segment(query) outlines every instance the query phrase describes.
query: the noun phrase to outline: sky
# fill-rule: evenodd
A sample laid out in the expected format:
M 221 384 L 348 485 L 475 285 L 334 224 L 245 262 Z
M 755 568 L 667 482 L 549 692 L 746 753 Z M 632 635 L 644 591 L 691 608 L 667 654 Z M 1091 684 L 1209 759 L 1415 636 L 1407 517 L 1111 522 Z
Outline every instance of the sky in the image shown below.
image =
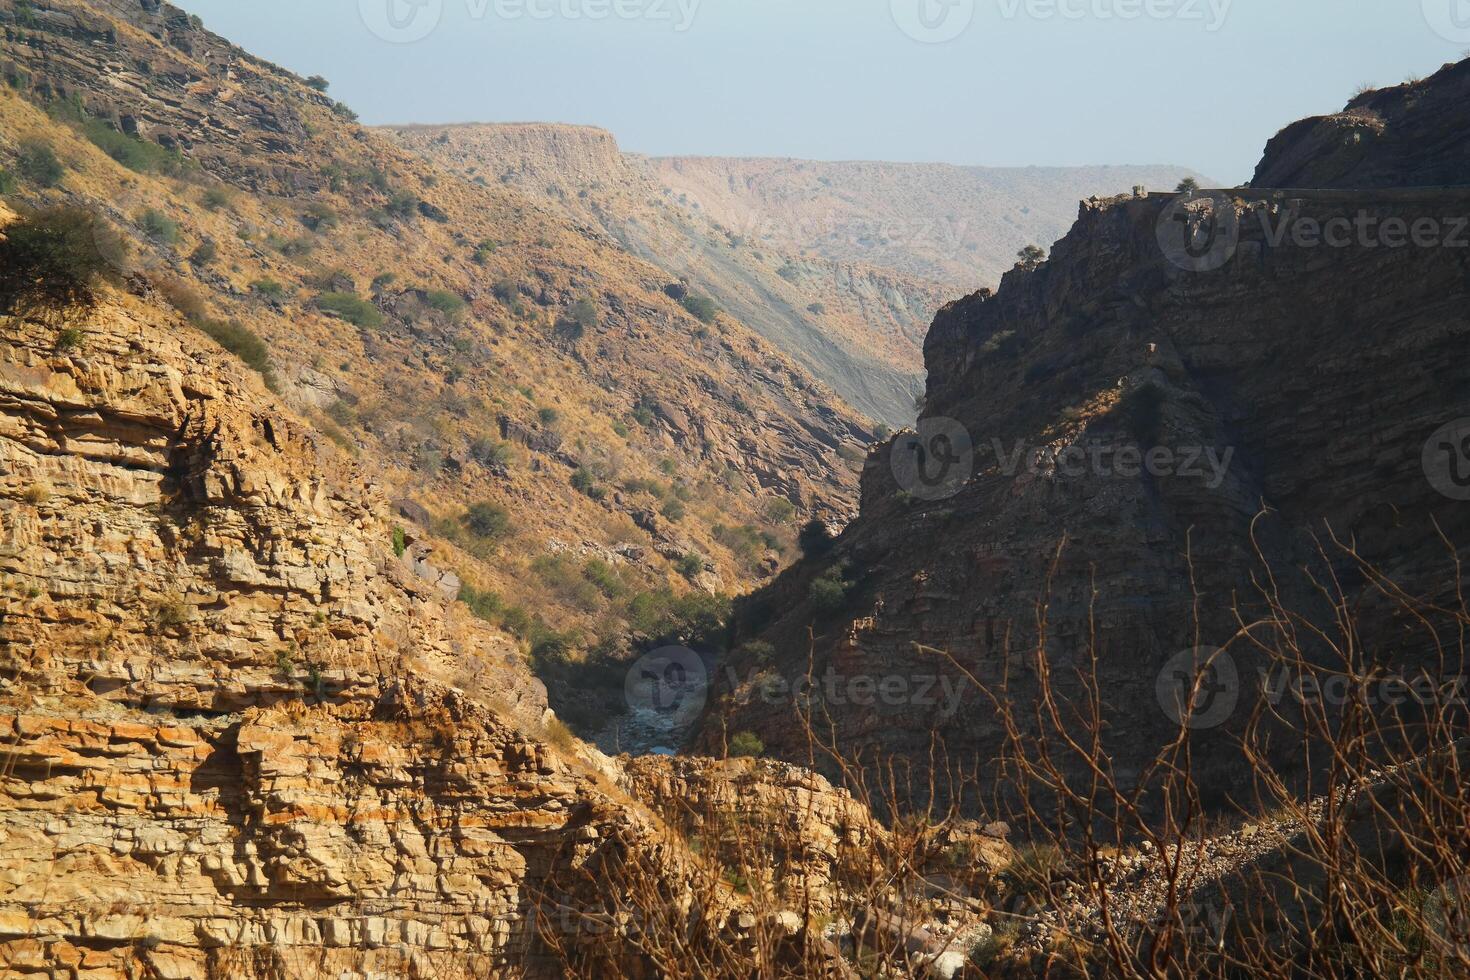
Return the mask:
M 1339 110 L 1362 84 L 1385 86 L 1430 73 L 1470 52 L 1470 0 L 174 0 L 213 30 L 285 68 L 330 79 L 332 92 L 370 124 L 471 121 L 552 121 L 597 125 L 612 130 L 625 150 L 656 155 L 775 156 L 828 160 L 926 161 L 986 166 L 1172 164 L 1193 168 L 1225 186 L 1248 182 L 1267 139 L 1292 120 Z

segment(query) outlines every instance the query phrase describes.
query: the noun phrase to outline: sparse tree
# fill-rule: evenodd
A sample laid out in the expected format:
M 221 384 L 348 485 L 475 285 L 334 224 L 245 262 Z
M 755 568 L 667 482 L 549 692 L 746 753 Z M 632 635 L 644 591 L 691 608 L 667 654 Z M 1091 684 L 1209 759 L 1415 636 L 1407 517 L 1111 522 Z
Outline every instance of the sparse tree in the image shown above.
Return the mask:
M 1017 268 L 1027 272 L 1035 271 L 1046 259 L 1046 252 L 1041 248 L 1035 245 L 1028 245 L 1017 253 Z

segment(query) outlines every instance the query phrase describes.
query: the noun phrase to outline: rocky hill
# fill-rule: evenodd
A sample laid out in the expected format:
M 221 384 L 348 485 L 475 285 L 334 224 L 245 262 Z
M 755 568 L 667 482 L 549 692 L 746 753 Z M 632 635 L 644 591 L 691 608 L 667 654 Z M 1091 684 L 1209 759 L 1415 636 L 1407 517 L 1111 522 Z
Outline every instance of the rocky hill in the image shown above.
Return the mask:
M 642 157 L 620 153 L 613 135 L 595 128 L 547 124 L 470 124 L 466 125 L 397 127 L 387 130 L 398 141 L 468 179 L 515 188 L 563 212 L 575 223 L 601 231 L 630 253 L 655 264 L 694 293 L 707 295 L 835 390 L 846 401 L 879 422 L 897 427 L 913 420 L 915 395 L 922 386 L 922 340 L 925 328 L 949 291 L 941 284 L 865 262 L 830 259 L 763 241 L 748 228 L 724 224 L 658 181 L 658 169 Z
M 1135 166 L 990 168 L 934 164 L 674 157 L 647 160 L 652 173 L 683 202 L 759 246 L 837 262 L 861 263 L 944 284 L 952 297 L 995 283 L 1015 265 L 1018 251 L 1030 244 L 1046 248 L 1070 228 L 1077 200 L 1129 191 L 1139 185 L 1168 192 L 1186 177 L 1204 178 L 1178 166 Z
M 1040 693 L 1043 662 L 1064 706 L 1088 705 L 1090 676 L 1106 708 L 1105 753 L 1126 784 L 1180 726 L 1166 690 L 1171 670 L 1203 650 L 1228 650 L 1227 706 L 1196 738 L 1203 782 L 1219 799 L 1241 789 L 1232 737 L 1251 720 L 1248 705 L 1262 650 L 1295 641 L 1313 666 L 1368 663 L 1397 676 L 1458 677 L 1465 665 L 1414 621 L 1456 634 L 1456 567 L 1470 543 L 1460 439 L 1470 410 L 1465 223 L 1470 207 L 1467 178 L 1462 115 L 1444 112 L 1431 121 L 1385 107 L 1381 141 L 1330 143 L 1326 160 L 1310 163 L 1337 121 L 1295 125 L 1274 141 L 1261 173 L 1345 171 L 1333 161 L 1350 152 L 1355 173 L 1404 173 L 1406 186 L 1276 191 L 1264 185 L 1189 199 L 1163 194 L 1088 200 L 1046 263 L 942 309 L 927 338 L 928 401 L 917 433 L 901 434 L 868 458 L 860 517 L 827 552 L 801 563 L 743 606 L 736 658 L 705 728 L 706 745 L 745 729 L 794 759 L 808 751 L 798 707 L 808 708 L 852 758 L 957 759 L 989 769 L 1007 745 L 994 697 L 1029 711 Z M 1408 89 L 1360 98 L 1354 106 L 1454 106 L 1469 66 L 1460 64 Z M 785 680 L 835 678 L 809 705 L 760 695 L 775 671 Z M 1408 240 L 1426 219 L 1441 237 Z M 1396 234 L 1397 246 L 1344 229 Z M 1394 137 L 1432 127 L 1432 141 Z M 1412 187 L 1413 174 L 1432 175 L 1434 187 Z M 1199 237 L 1176 241 L 1183 218 Z
M 567 681 L 593 649 L 614 662 L 639 644 L 695 632 L 686 626 L 794 558 L 794 528 L 809 518 L 842 521 L 855 506 L 856 471 L 873 427 L 785 354 L 726 312 L 696 317 L 675 298 L 684 287 L 595 228 L 497 181 L 481 187 L 355 124 L 351 111 L 303 80 L 243 52 L 167 4 L 1 3 L 0 168 L 16 205 L 76 204 L 99 212 L 131 248 L 127 263 L 197 330 L 247 347 L 286 403 L 365 466 L 397 509 L 405 533 L 455 550 L 449 561 L 479 612 L 515 633 L 545 677 Z

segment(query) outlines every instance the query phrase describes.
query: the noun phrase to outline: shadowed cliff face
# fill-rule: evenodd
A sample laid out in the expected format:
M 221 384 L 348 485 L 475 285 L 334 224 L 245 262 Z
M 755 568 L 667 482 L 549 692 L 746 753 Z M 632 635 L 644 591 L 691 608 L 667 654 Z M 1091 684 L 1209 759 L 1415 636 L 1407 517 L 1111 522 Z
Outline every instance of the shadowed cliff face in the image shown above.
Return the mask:
M 818 687 L 812 708 L 845 754 L 927 761 L 936 744 L 964 769 L 990 767 L 1004 744 L 994 705 L 974 680 L 1020 705 L 1035 697 L 1038 643 L 1068 703 L 1082 696 L 1077 677 L 1095 651 L 1101 696 L 1109 708 L 1108 752 L 1125 778 L 1179 728 L 1167 692 L 1171 667 L 1190 649 L 1224 646 L 1263 610 L 1263 586 L 1302 615 L 1331 623 L 1327 594 L 1343 591 L 1367 659 L 1406 673 L 1435 660 L 1423 637 L 1409 638 L 1359 564 L 1371 563 L 1416 598 L 1443 599 L 1453 594 L 1455 548 L 1470 547 L 1470 458 L 1453 423 L 1470 416 L 1469 313 L 1470 193 L 1454 190 L 1232 191 L 1199 202 L 1159 195 L 1084 202 L 1075 226 L 1038 270 L 1008 274 L 997 293 L 982 292 L 942 309 L 925 343 L 930 388 L 918 435 L 903 434 L 870 456 L 863 480 L 862 514 L 827 555 L 803 562 L 745 605 L 740 642 L 758 637 L 775 645 L 777 669 L 789 679 L 811 671 Z M 762 667 L 738 652 L 705 732 L 755 730 L 775 749 L 799 757 L 806 745 L 790 696 L 767 697 L 747 679 Z M 1241 761 L 1229 740 L 1250 712 L 1226 707 L 1196 734 L 1206 785 Z M 1230 646 L 1238 703 L 1257 685 L 1249 642 Z M 1461 83 L 1458 69 L 1426 83 L 1414 96 L 1427 104 Z M 1194 213 L 1199 234 L 1187 253 L 1179 217 Z M 1437 129 L 1434 146 L 1452 145 L 1466 133 Z M 1283 624 L 1255 626 L 1263 641 Z
M 1449 65 L 1424 83 L 1408 83 L 1394 88 L 1368 92 L 1354 99 L 1341 113 L 1296 122 L 1271 139 L 1251 185 L 1260 188 L 1305 187 L 1336 188 L 1463 186 L 1470 182 L 1470 62 Z

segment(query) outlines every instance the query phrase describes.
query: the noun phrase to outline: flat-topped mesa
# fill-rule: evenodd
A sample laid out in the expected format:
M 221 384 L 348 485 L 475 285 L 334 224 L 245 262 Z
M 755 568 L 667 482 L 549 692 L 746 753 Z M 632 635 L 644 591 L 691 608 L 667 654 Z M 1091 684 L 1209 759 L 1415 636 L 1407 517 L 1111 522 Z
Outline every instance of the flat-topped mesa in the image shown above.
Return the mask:
M 629 168 L 613 134 L 598 127 L 548 123 L 468 123 L 439 126 L 421 125 L 383 127 L 405 146 L 421 152 L 436 143 L 434 157 L 452 166 L 477 169 L 486 180 L 517 183 L 536 182 L 536 191 L 543 191 L 548 183 L 563 186 L 625 181 L 629 176 Z

